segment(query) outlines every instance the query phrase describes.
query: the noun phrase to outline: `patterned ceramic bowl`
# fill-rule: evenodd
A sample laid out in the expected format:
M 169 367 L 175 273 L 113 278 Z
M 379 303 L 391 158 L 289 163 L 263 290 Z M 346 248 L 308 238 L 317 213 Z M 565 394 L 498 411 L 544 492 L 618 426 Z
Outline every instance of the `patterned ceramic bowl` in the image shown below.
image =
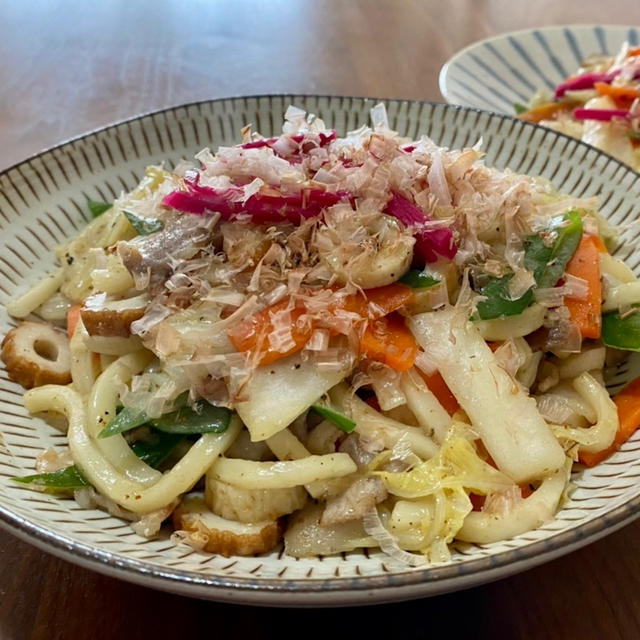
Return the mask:
M 475 43 L 454 55 L 441 69 L 439 80 L 440 91 L 448 103 L 514 115 L 514 103 L 526 104 L 535 92 L 541 89 L 551 93 L 555 86 L 575 72 L 585 58 L 593 54 L 616 54 L 625 40 L 634 47 L 640 43 L 640 28 L 625 26 L 576 25 L 531 29 L 504 34 Z
M 585 545 L 630 522 L 640 510 L 640 433 L 604 463 L 592 469 L 574 472 L 575 491 L 557 518 L 538 529 L 501 543 L 483 546 L 457 545 L 450 563 L 408 570 L 380 552 L 363 552 L 296 560 L 278 551 L 259 557 L 229 558 L 204 554 L 170 543 L 167 533 L 152 542 L 137 536 L 126 523 L 101 511 L 81 509 L 75 502 L 31 491 L 8 481 L 13 476 L 32 473 L 35 456 L 45 448 L 64 446 L 64 436 L 26 413 L 22 405 L 22 388 L 8 380 L 4 369 L 0 373 L 0 523 L 21 538 L 70 561 L 130 581 L 178 593 L 217 600 L 287 606 L 300 605 L 329 606 L 371 603 L 421 597 L 463 588 L 510 575 Z M 51 248 L 79 231 L 88 220 L 83 206 L 87 199 L 109 200 L 137 184 L 145 166 L 164 161 L 169 167 L 203 147 L 236 142 L 241 127 L 248 122 L 265 135 L 278 134 L 286 107 L 292 103 L 318 115 L 342 134 L 368 121 L 371 99 L 287 95 L 238 98 L 191 104 L 144 116 L 71 140 L 0 173 L 0 300 L 3 304 L 53 266 Z M 551 179 L 558 189 L 580 196 L 598 195 L 602 213 L 615 224 L 637 220 L 640 176 L 607 156 L 560 134 L 498 115 L 439 104 L 385 100 L 392 128 L 412 138 L 425 133 L 442 145 L 457 147 L 473 144 L 482 137 L 488 164 Z M 618 254 L 640 275 L 640 255 L 625 247 L 633 231 L 626 230 Z M 629 361 L 615 371 L 610 383 L 615 386 L 640 373 Z M 3 308 L 0 318 L 0 333 L 5 334 L 11 323 Z

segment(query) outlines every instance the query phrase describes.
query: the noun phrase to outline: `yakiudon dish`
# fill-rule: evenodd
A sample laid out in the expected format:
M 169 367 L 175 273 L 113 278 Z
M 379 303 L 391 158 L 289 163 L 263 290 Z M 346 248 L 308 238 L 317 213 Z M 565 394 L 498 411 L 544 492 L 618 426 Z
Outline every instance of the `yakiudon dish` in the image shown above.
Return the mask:
M 556 86 L 552 96 L 545 91 L 536 92 L 527 105 L 515 105 L 518 117 L 523 120 L 540 124 L 579 139 L 604 151 L 638 171 L 640 166 L 640 47 L 631 47 L 625 42 L 616 56 L 594 55 L 585 60 L 575 74 Z
M 266 139 L 245 126 L 240 144 L 197 153 L 195 163 L 183 162 L 172 171 L 152 165 L 136 188 L 110 203 L 89 202 L 95 219 L 56 252 L 58 268 L 6 307 L 18 322 L 4 338 L 1 354 L 10 377 L 25 387 L 24 406 L 34 415 L 63 414 L 69 449 L 43 451 L 32 474 L 13 479 L 21 486 L 58 493 L 128 520 L 139 535 L 155 536 L 167 520 L 175 542 L 220 555 L 268 553 L 284 540 L 285 553 L 299 558 L 376 547 L 408 565 L 447 561 L 455 541 L 489 543 L 516 536 L 550 521 L 567 498 L 573 465 L 597 465 L 629 438 L 640 421 L 640 383 L 632 382 L 612 400 L 604 386 L 603 371 L 630 350 L 640 350 L 640 284 L 630 269 L 611 255 L 612 229 L 597 214 L 597 201 L 558 193 L 548 181 L 486 166 L 479 146 L 457 150 L 442 148 L 426 137 L 410 142 L 389 129 L 383 106 L 372 109 L 372 124 L 340 137 L 323 122 L 291 106 L 281 136 Z

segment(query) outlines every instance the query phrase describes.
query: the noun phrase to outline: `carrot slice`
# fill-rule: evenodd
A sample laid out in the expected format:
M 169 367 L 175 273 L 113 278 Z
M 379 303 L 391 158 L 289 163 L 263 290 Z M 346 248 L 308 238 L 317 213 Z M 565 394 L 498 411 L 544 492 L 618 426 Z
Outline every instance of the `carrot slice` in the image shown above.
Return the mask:
M 360 341 L 360 349 L 363 354 L 387 365 L 397 371 L 406 371 L 413 366 L 418 349 L 417 343 L 410 330 L 406 325 L 402 316 L 394 313 L 387 316 L 370 321 Z
M 459 408 L 459 404 L 454 395 L 449 388 L 439 372 L 435 372 L 431 374 L 426 374 L 418 370 L 420 375 L 429 389 L 447 412 L 449 415 L 453 415 Z
M 633 57 L 640 56 L 640 47 L 634 47 L 629 50 L 627 54 L 628 57 Z
M 598 244 L 594 236 L 583 234 L 577 249 L 565 269 L 566 273 L 584 279 L 587 284 L 587 295 L 584 299 L 566 296 L 563 303 L 569 310 L 571 322 L 578 327 L 583 338 L 600 338 L 601 326 L 601 308 L 602 298 L 599 261 L 598 255 L 600 252 Z
M 273 318 L 275 314 L 285 311 L 289 305 L 289 300 L 285 299 L 252 315 L 231 328 L 227 334 L 234 347 L 241 352 L 259 352 L 258 362 L 263 365 L 268 364 L 302 349 L 311 336 L 312 330 L 311 322 L 298 322 L 306 310 L 299 308 L 290 309 L 290 319 L 291 323 L 290 330 L 291 346 L 283 351 L 277 351 L 270 346 L 268 336 L 274 331 Z
M 81 316 L 81 312 L 82 304 L 77 304 L 70 307 L 67 312 L 67 334 L 70 340 L 73 335 L 78 322 Z
M 640 377 L 633 380 L 620 391 L 613 399 L 618 411 L 619 426 L 613 443 L 608 449 L 594 453 L 584 452 L 580 452 L 579 457 L 579 461 L 586 466 L 591 467 L 605 459 L 619 448 L 623 443 L 627 441 L 640 426 Z
M 628 87 L 613 86 L 607 83 L 599 82 L 595 82 L 594 87 L 599 94 L 605 96 L 609 96 L 615 103 L 618 108 L 629 108 L 635 99 L 639 97 L 640 93 L 635 89 Z
M 413 301 L 414 295 L 413 291 L 409 286 L 396 282 L 385 286 L 365 290 L 363 294 L 355 294 L 347 297 L 341 307 L 346 310 L 357 313 L 366 318 L 379 318 L 399 309 Z
M 291 334 L 290 332 L 291 344 L 288 349 L 281 351 L 274 350 L 269 343 L 269 336 L 275 328 L 272 321 L 275 314 L 286 310 L 290 304 L 290 299 L 285 299 L 252 315 L 231 328 L 227 335 L 237 351 L 243 352 L 258 353 L 258 364 L 268 364 L 298 351 L 303 348 L 310 338 L 313 331 L 312 323 L 300 319 L 306 312 L 304 308 L 295 307 L 290 310 Z M 411 288 L 401 283 L 394 283 L 387 286 L 365 290 L 364 293 L 351 295 L 330 310 L 334 312 L 338 309 L 344 309 L 373 320 L 381 318 L 409 303 L 414 295 Z
M 518 115 L 517 118 L 524 121 L 534 123 L 538 123 L 544 120 L 549 120 L 553 119 L 562 113 L 572 111 L 577 104 L 569 101 L 563 102 L 553 102 L 540 105 Z

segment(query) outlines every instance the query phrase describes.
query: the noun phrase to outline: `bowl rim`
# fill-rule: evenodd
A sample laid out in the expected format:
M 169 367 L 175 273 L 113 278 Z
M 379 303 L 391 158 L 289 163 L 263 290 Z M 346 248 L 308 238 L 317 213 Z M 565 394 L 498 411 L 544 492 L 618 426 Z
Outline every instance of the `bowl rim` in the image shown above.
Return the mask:
M 471 51 L 486 43 L 494 42 L 503 40 L 509 37 L 516 37 L 538 31 L 547 33 L 567 29 L 575 31 L 584 31 L 591 30 L 595 28 L 618 30 L 630 30 L 634 29 L 638 31 L 640 37 L 640 25 L 605 24 L 591 23 L 570 23 L 572 24 L 548 25 L 519 29 L 489 36 L 472 42 L 456 52 L 443 63 L 438 75 L 438 87 L 441 95 L 447 104 L 455 104 L 449 102 L 447 85 L 449 73 L 452 66 Z M 493 113 L 501 114 L 502 112 L 489 111 Z M 479 108 L 477 107 L 466 107 L 469 108 Z
M 362 596 L 386 593 L 387 601 L 439 594 L 491 581 L 543 563 L 582 547 L 611 533 L 640 517 L 640 493 L 597 518 L 569 530 L 555 533 L 542 540 L 480 558 L 394 573 L 368 576 L 300 579 L 231 577 L 160 566 L 107 551 L 95 545 L 80 542 L 22 517 L 0 503 L 0 526 L 28 543 L 70 562 L 131 582 L 181 594 L 224 601 L 275 606 L 368 604 Z M 367 104 L 385 103 L 426 105 L 438 109 L 475 113 L 512 122 L 512 126 L 542 128 L 544 134 L 571 141 L 609 159 L 640 181 L 640 174 L 599 149 L 558 132 L 502 114 L 477 108 L 432 101 L 332 94 L 298 94 L 282 92 L 231 96 L 195 101 L 143 112 L 76 135 L 44 149 L 0 171 L 0 178 L 21 166 L 68 146 L 119 127 L 147 118 L 213 103 L 271 99 L 340 99 Z M 280 604 L 272 600 L 280 594 L 287 594 L 287 602 Z M 371 602 L 381 602 L 376 596 Z

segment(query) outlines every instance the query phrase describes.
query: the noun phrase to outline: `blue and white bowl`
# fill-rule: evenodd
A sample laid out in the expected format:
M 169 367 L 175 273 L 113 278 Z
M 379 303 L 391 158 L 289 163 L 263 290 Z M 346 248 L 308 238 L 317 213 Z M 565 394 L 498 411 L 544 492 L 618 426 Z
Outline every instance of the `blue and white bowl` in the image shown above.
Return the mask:
M 510 540 L 484 545 L 455 544 L 451 561 L 422 568 L 407 568 L 379 551 L 356 551 L 335 556 L 297 559 L 284 555 L 280 548 L 262 556 L 225 558 L 171 543 L 165 530 L 154 541 L 138 537 L 126 522 L 99 510 L 83 509 L 76 502 L 32 491 L 9 480 L 33 472 L 36 457 L 43 449 L 65 447 L 65 436 L 37 417 L 29 416 L 22 404 L 23 389 L 10 380 L 0 364 L 0 525 L 28 542 L 65 559 L 115 577 L 175 593 L 228 602 L 280 606 L 332 606 L 377 603 L 436 595 L 504 577 L 565 554 L 620 528 L 640 515 L 640 430 L 605 462 L 591 469 L 574 470 L 572 494 L 552 521 Z M 0 335 L 5 335 L 12 323 L 3 305 L 54 266 L 51 247 L 62 243 L 86 225 L 89 217 L 83 205 L 88 199 L 107 200 L 135 187 L 146 166 L 164 161 L 169 169 L 183 158 L 190 158 L 203 147 L 234 143 L 242 126 L 251 122 L 264 136 L 278 135 L 288 105 L 293 104 L 324 119 L 342 135 L 368 121 L 369 111 L 378 101 L 364 98 L 290 95 L 268 95 L 208 101 L 176 107 L 132 119 L 77 138 L 32 157 L 0 173 Z M 487 165 L 548 178 L 560 190 L 581 197 L 599 196 L 601 215 L 623 230 L 617 252 L 640 278 L 640 254 L 635 250 L 640 214 L 640 175 L 597 150 L 553 131 L 499 115 L 440 104 L 384 99 L 391 128 L 412 139 L 424 132 L 440 145 L 457 148 L 476 143 L 482 136 Z M 622 363 L 609 381 L 612 391 L 640 374 L 640 358 Z
M 508 33 L 477 42 L 458 52 L 442 67 L 439 78 L 440 91 L 448 103 L 513 115 L 515 102 L 525 104 L 538 90 L 552 92 L 554 87 L 576 71 L 584 59 L 592 55 L 614 55 L 626 40 L 632 47 L 640 44 L 640 27 L 595 25 L 572 25 L 530 29 Z

